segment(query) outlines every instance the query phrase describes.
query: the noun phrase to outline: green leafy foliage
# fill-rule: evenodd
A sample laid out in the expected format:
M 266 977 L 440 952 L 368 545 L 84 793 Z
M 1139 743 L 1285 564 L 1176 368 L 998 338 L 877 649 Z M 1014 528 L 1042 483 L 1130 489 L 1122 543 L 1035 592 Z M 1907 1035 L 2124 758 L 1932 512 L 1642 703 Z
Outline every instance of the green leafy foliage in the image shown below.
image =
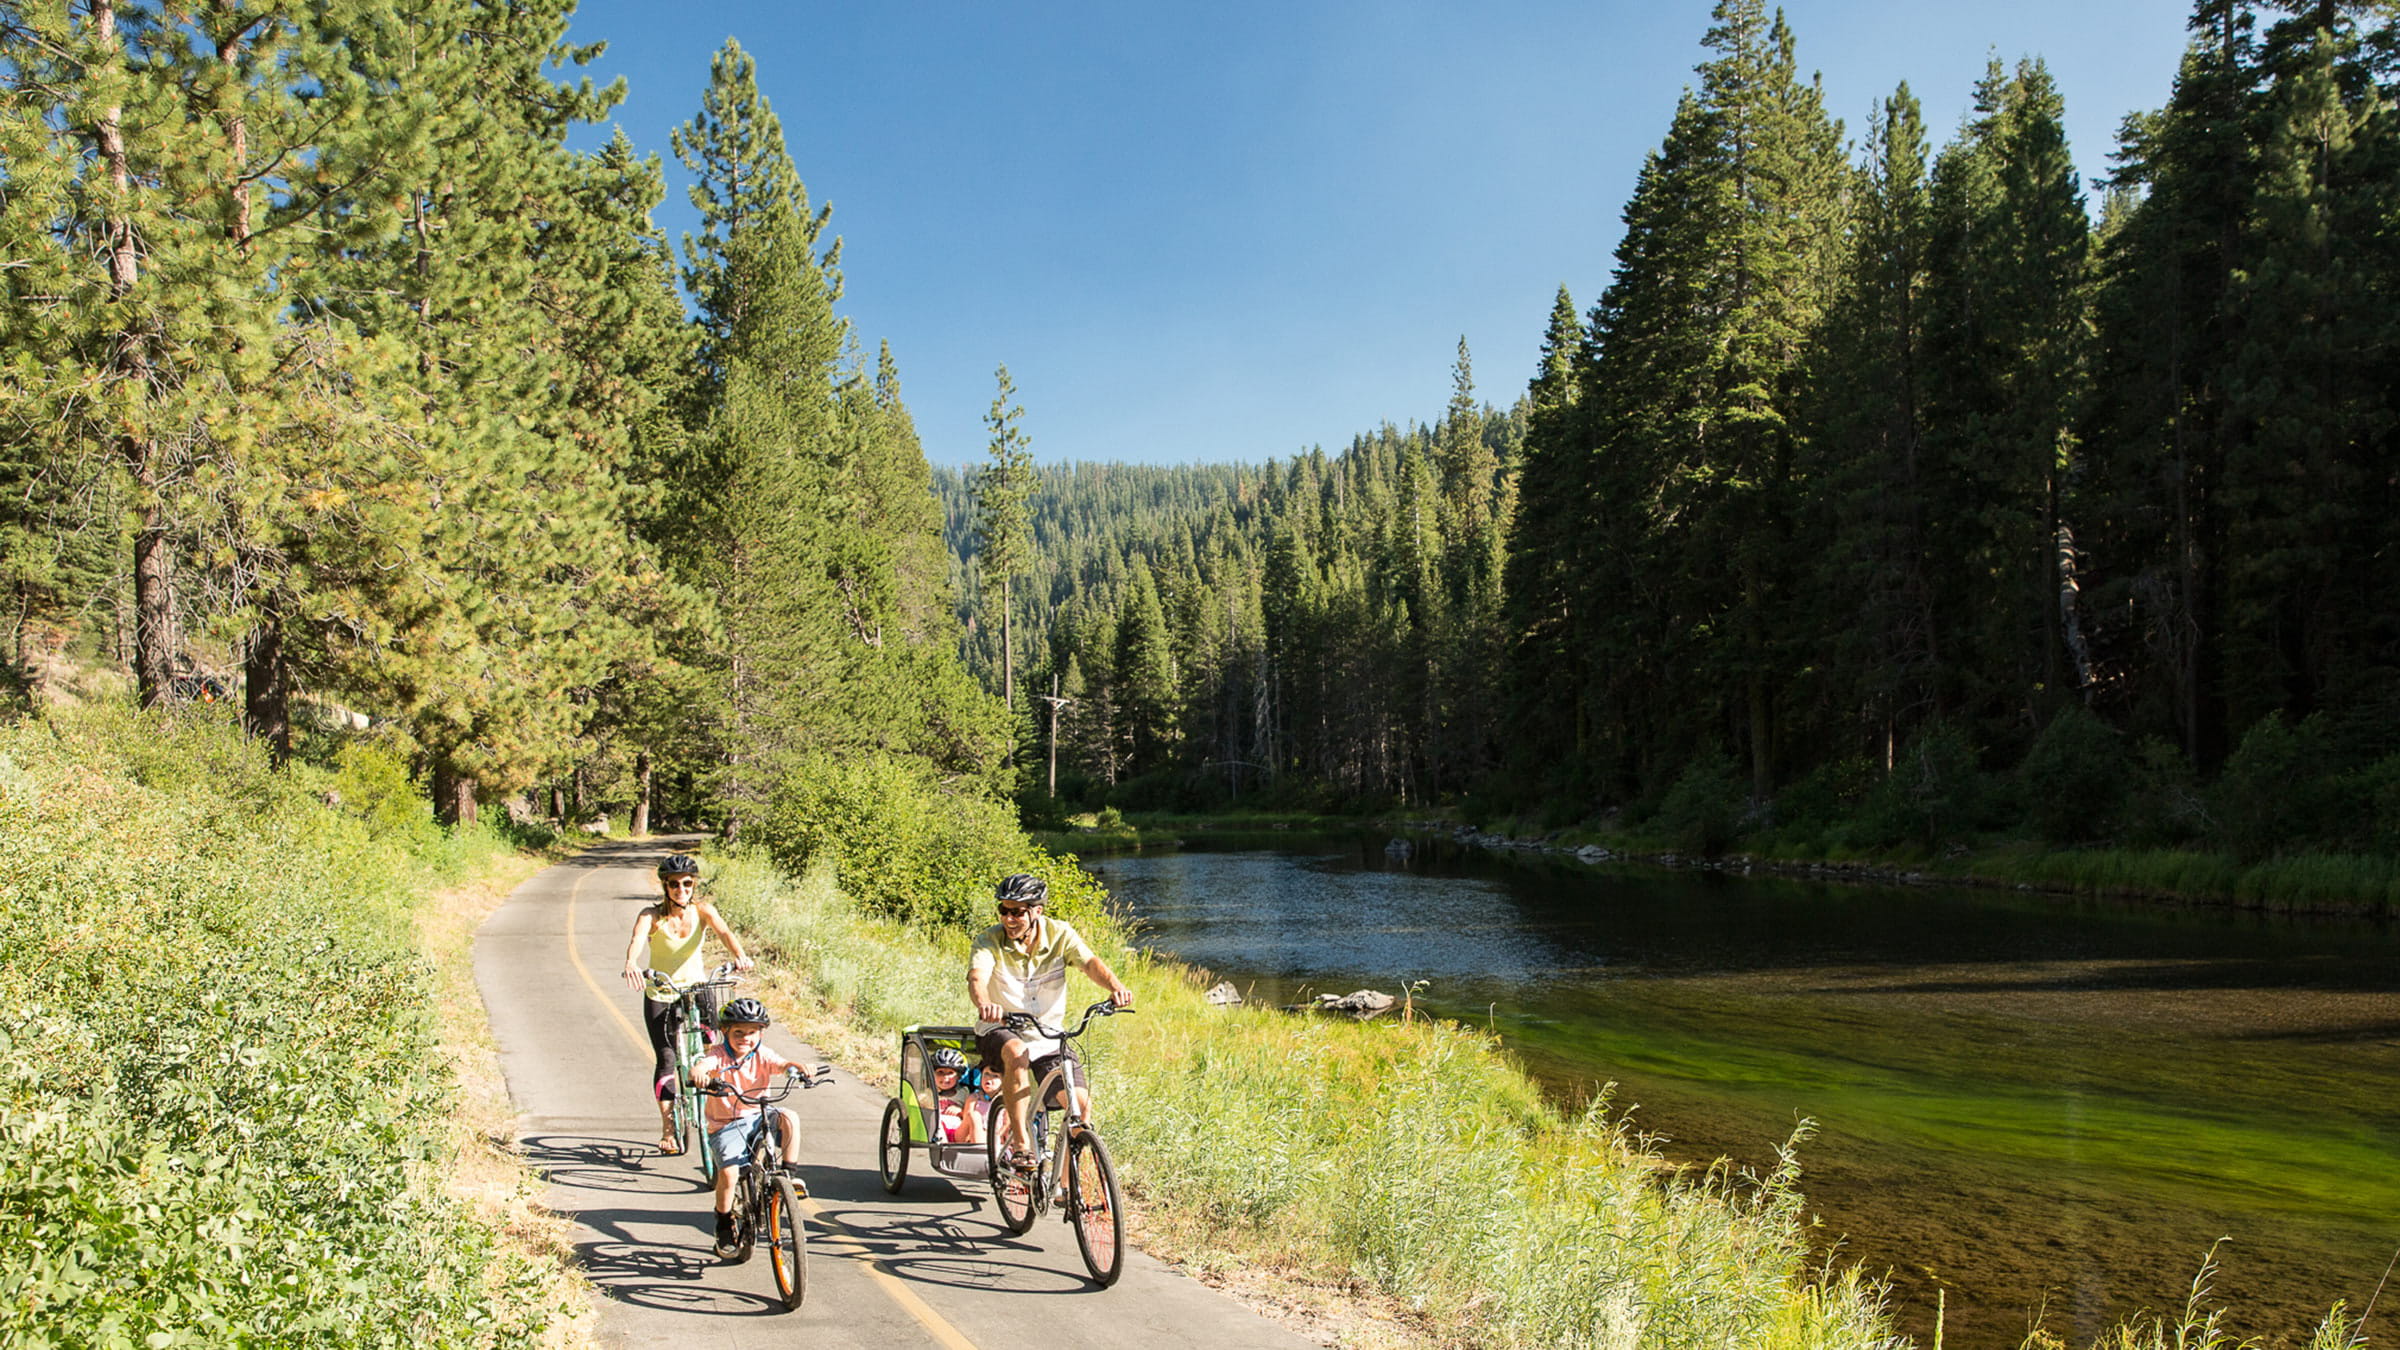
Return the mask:
M 1866 803 L 1859 825 L 1870 843 L 1885 847 L 1907 843 L 1929 848 L 1976 826 L 1989 798 L 1990 784 L 1980 769 L 1974 747 L 1960 728 L 1938 721 L 1921 729 L 1899 753 L 1891 770 Z
M 66 1347 L 259 1344 L 500 1346 L 539 1334 L 551 1315 L 526 1264 L 437 1185 L 449 1085 L 434 1064 L 426 984 L 407 915 L 452 845 L 421 849 L 422 801 L 395 833 L 324 804 L 225 723 L 102 712 L 0 732 L 0 971 L 12 992 L 0 1029 L 0 1342 Z
M 1007 805 L 974 794 L 946 789 L 901 760 L 807 757 L 779 783 L 768 810 L 759 819 L 753 838 L 782 867 L 796 875 L 813 865 L 830 865 L 844 891 L 873 913 L 924 927 L 954 926 L 986 914 L 996 880 L 1013 872 L 1034 872 L 1050 882 L 1054 911 L 1071 920 L 1099 912 L 1099 886 L 1069 858 L 1054 858 L 1026 841 Z
M 2071 705 L 2056 715 L 2033 744 L 2017 773 L 2025 819 L 2047 840 L 2058 843 L 2080 843 L 2108 837 L 2118 823 L 2128 795 L 2131 768 L 2120 733 L 2080 705 Z
M 2318 837 L 2325 826 L 2326 769 L 2323 724 L 2314 718 L 2295 727 L 2275 715 L 2254 724 L 2228 759 L 2223 774 L 2209 793 L 2210 810 L 2221 842 L 2241 861 L 2254 862 Z
M 1659 804 L 1652 826 L 1678 851 L 1708 857 L 1720 855 L 1730 847 L 1736 837 L 1747 802 L 1743 782 L 1733 761 L 1720 751 L 1711 750 L 1694 759 L 1670 787 Z

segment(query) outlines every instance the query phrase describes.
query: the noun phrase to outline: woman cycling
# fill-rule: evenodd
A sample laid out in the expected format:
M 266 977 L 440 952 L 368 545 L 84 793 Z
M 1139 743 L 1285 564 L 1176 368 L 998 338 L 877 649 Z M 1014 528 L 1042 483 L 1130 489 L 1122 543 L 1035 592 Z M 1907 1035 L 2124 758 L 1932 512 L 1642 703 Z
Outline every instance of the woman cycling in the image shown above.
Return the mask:
M 698 860 L 681 852 L 665 859 L 657 868 L 663 899 L 642 909 L 635 919 L 621 977 L 636 988 L 643 984 L 641 956 L 646 938 L 648 945 L 648 966 L 676 985 L 689 985 L 704 978 L 706 967 L 702 954 L 703 932 L 713 932 L 731 952 L 737 969 L 748 971 L 753 965 L 741 943 L 711 905 L 698 897 Z M 676 996 L 654 987 L 647 991 L 644 1007 L 645 1023 L 654 1051 L 653 1089 L 662 1119 L 661 1154 L 672 1155 L 682 1152 L 673 1132 L 672 1100 L 676 1089 L 674 1056 L 669 1033 Z M 716 1017 L 716 990 L 706 989 L 698 994 L 704 1025 L 713 1025 Z

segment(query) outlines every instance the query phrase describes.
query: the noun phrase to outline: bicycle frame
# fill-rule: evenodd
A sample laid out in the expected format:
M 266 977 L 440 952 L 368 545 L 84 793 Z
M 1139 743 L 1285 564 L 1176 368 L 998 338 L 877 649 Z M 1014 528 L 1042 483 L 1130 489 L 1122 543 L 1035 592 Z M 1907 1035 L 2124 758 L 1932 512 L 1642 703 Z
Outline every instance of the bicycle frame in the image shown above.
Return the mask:
M 1108 1288 L 1122 1272 L 1123 1230 L 1119 1218 L 1121 1203 L 1107 1149 L 1091 1119 L 1081 1109 L 1064 1063 L 1037 1080 L 1029 1114 L 1031 1139 L 1016 1142 L 1014 1150 L 1030 1150 L 1033 1162 L 1030 1172 L 1002 1159 L 1001 1135 L 1007 1130 L 1005 1101 L 994 1101 L 988 1126 L 992 1182 L 1003 1226 L 1020 1235 L 1056 1202 L 1064 1207 L 1064 1216 L 1075 1228 L 1079 1250 L 1095 1282 Z M 1088 1007 L 1073 1032 L 1046 1027 L 1028 1015 L 1011 1013 L 1005 1022 L 1011 1029 L 1065 1045 L 1088 1029 L 1094 1017 L 1133 1011 L 1105 999 Z
M 671 982 L 661 971 L 642 971 L 648 989 L 675 994 L 676 1002 L 672 1018 L 671 1041 L 674 1051 L 676 1132 L 680 1135 L 687 1129 L 696 1137 L 694 1151 L 704 1183 L 713 1184 L 718 1161 L 714 1156 L 714 1143 L 706 1127 L 699 1090 L 692 1080 L 692 1068 L 705 1052 L 705 1020 L 701 1015 L 698 996 L 706 990 L 731 988 L 741 981 L 732 962 L 714 967 L 704 979 L 681 985 Z

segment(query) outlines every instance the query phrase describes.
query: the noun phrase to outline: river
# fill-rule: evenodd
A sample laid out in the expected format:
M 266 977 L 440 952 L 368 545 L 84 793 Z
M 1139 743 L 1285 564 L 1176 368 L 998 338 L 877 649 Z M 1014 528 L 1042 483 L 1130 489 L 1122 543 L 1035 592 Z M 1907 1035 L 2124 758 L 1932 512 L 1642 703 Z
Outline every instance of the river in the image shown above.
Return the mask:
M 1957 889 L 1837 885 L 1618 864 L 1519 864 L 1430 841 L 1397 859 L 1377 840 L 1300 841 L 1286 851 L 1173 851 L 1088 861 L 1139 926 L 1142 944 L 1230 979 L 1254 1002 L 1291 1003 L 1310 993 L 1420 986 L 1419 1005 L 1496 1030 L 1554 1093 L 1573 1103 L 1612 1083 L 1611 1104 L 1676 1161 L 1763 1164 L 1802 1118 L 1817 1125 L 1801 1152 L 1808 1205 L 1840 1257 L 1889 1277 L 1901 1326 L 1930 1347 L 1939 1307 L 1946 1347 L 2013 1350 L 2035 1322 L 2079 1347 L 2138 1312 L 2177 1314 L 2213 1247 L 2212 1298 L 2230 1330 L 2297 1347 L 2335 1299 L 2363 1308 L 2400 1250 L 2400 937 L 2387 927 Z M 2400 1273 L 2367 1326 L 2376 1344 L 2400 1339 Z

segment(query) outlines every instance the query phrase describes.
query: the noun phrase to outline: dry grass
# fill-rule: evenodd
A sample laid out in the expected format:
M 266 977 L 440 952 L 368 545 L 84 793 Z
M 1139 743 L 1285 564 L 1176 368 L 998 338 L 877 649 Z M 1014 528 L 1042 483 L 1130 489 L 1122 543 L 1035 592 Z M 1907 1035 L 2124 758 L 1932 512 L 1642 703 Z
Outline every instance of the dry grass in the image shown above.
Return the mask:
M 567 1312 L 553 1320 L 542 1343 L 549 1350 L 595 1350 L 598 1318 L 587 1286 L 573 1268 L 571 1224 L 541 1204 L 542 1182 L 515 1151 L 517 1115 L 499 1065 L 498 1049 L 473 978 L 471 952 L 475 932 L 519 884 L 548 864 L 548 858 L 503 856 L 476 878 L 430 896 L 416 913 L 417 936 L 437 992 L 438 1052 L 451 1070 L 457 1087 L 444 1185 L 449 1192 L 471 1206 L 487 1226 L 553 1278 L 548 1301 Z

